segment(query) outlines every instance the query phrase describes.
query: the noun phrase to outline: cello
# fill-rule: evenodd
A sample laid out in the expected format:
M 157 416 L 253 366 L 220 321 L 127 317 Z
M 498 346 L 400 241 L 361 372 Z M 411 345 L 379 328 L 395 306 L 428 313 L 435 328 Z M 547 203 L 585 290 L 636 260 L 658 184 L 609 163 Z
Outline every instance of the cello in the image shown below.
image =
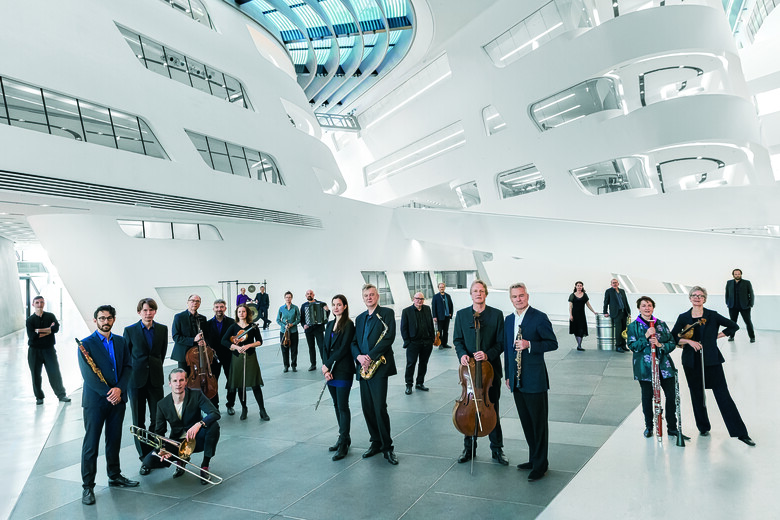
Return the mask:
M 206 343 L 205 337 L 194 347 L 189 349 L 186 355 L 186 362 L 190 370 L 187 385 L 188 388 L 202 391 L 207 398 L 212 399 L 218 393 L 217 381 L 211 370 L 211 365 L 215 356 L 215 351 Z M 198 334 L 203 335 L 200 323 L 201 315 L 196 315 L 196 321 Z
M 459 365 L 459 378 L 462 389 L 461 397 L 455 403 L 452 414 L 453 423 L 457 430 L 467 436 L 483 437 L 489 435 L 495 427 L 497 420 L 496 408 L 490 401 L 488 392 L 493 382 L 494 373 L 493 368 L 489 361 L 478 361 L 474 358 L 470 358 L 468 365 Z M 480 352 L 480 313 L 474 312 L 475 336 L 475 352 Z M 472 443 L 472 451 L 474 448 L 474 443 Z

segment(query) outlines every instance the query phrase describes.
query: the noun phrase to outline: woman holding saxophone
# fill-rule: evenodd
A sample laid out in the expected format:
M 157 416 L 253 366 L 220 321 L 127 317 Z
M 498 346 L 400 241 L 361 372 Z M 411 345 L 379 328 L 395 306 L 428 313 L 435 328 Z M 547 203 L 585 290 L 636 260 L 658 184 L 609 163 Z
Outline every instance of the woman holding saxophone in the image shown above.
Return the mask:
M 350 432 L 351 414 L 349 406 L 349 397 L 355 370 L 355 366 L 351 358 L 351 346 L 355 333 L 355 327 L 349 316 L 349 306 L 345 296 L 338 294 L 332 298 L 331 310 L 335 318 L 326 325 L 323 347 L 323 359 L 322 372 L 327 382 L 327 386 L 333 401 L 337 420 L 339 427 L 339 437 L 335 445 L 330 447 L 328 451 L 337 451 L 331 459 L 336 461 L 345 458 L 351 443 Z
M 653 404 L 654 394 L 662 389 L 665 397 L 665 408 L 668 433 L 670 437 L 678 435 L 675 392 L 675 379 L 677 371 L 669 354 L 676 349 L 676 342 L 666 323 L 653 316 L 655 302 L 649 296 L 642 296 L 636 301 L 640 314 L 627 328 L 627 345 L 629 350 L 633 351 L 633 367 L 634 379 L 640 383 L 642 407 L 645 423 L 644 437 L 651 438 L 656 429 L 660 431 L 660 425 L 654 425 L 654 417 L 660 421 Z M 651 360 L 653 347 L 655 352 L 659 388 L 653 388 L 653 365 Z M 660 394 L 656 397 L 660 402 Z
M 729 392 L 722 365 L 725 360 L 717 345 L 717 340 L 727 336 L 733 336 L 739 328 L 737 324 L 712 310 L 704 308 L 707 297 L 707 290 L 699 286 L 694 286 L 688 294 L 692 306 L 690 310 L 680 314 L 672 330 L 672 334 L 683 347 L 682 362 L 689 388 L 696 424 L 702 436 L 708 436 L 711 428 L 706 405 L 705 388 L 711 388 L 716 401 L 730 436 L 735 437 L 749 446 L 755 446 Z M 721 332 L 720 327 L 725 327 Z

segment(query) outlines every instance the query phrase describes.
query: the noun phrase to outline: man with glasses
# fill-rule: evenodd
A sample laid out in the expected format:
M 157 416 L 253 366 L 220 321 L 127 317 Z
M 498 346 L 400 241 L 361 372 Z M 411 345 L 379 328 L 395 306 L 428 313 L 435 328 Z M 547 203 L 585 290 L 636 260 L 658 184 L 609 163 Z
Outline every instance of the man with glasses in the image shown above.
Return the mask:
M 189 377 L 190 369 L 186 361 L 187 351 L 196 346 L 208 346 L 204 334 L 207 328 L 207 321 L 205 317 L 197 312 L 201 304 L 201 297 L 195 293 L 188 297 L 186 310 L 175 315 L 172 325 L 172 335 L 174 342 L 174 347 L 170 358 L 178 362 L 178 368 L 184 369 Z M 219 359 L 215 354 L 212 363 L 212 373 L 218 373 Z M 217 393 L 211 400 L 218 409 L 219 394 Z M 208 345 L 213 349 L 217 345 Z
M 626 329 L 627 325 L 627 319 L 630 315 L 630 308 L 625 290 L 619 288 L 619 281 L 614 278 L 611 281 L 611 287 L 605 291 L 603 309 L 603 314 L 611 318 L 613 325 L 613 336 L 615 340 L 616 352 L 627 352 L 626 343 L 623 333 Z
M 98 329 L 80 343 L 79 367 L 84 380 L 82 402 L 85 432 L 82 449 L 81 469 L 83 485 L 82 504 L 93 505 L 95 501 L 94 489 L 100 438 L 105 424 L 105 453 L 110 487 L 136 487 L 140 483 L 128 479 L 121 474 L 119 453 L 121 444 L 122 429 L 127 399 L 127 388 L 131 377 L 132 369 L 130 354 L 124 339 L 111 333 L 116 313 L 115 309 L 109 305 L 102 305 L 95 310 L 93 317 Z
M 405 394 L 411 396 L 415 367 L 419 358 L 419 365 L 415 388 L 421 391 L 430 390 L 423 384 L 427 370 L 428 361 L 433 350 L 434 330 L 431 308 L 424 304 L 424 295 L 419 292 L 413 295 L 413 304 L 402 311 L 401 326 L 401 334 L 404 342 L 403 346 L 406 350 L 406 366 L 405 377 L 406 387 Z

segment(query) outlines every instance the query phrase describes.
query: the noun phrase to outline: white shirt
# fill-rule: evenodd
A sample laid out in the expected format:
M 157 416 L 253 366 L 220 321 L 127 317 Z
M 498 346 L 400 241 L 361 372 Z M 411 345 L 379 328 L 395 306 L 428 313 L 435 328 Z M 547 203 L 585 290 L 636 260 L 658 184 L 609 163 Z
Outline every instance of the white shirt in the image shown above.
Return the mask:
M 518 330 L 520 327 L 524 318 L 524 316 L 527 311 L 529 307 L 528 306 L 521 312 L 516 310 L 514 314 L 515 314 L 514 325 L 514 338 L 517 338 Z M 529 348 L 528 350 L 530 354 L 530 341 L 529 344 Z

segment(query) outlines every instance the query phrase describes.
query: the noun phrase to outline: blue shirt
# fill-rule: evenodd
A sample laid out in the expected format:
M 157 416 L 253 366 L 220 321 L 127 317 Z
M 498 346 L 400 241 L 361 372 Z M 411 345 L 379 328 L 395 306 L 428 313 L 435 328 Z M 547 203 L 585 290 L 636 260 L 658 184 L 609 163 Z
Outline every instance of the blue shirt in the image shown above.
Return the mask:
M 148 329 L 141 320 L 141 327 L 148 346 L 150 351 L 152 348 L 154 336 L 154 321 Z
M 95 331 L 94 334 L 102 343 L 106 349 L 111 359 L 113 367 L 114 381 L 118 381 L 117 372 L 113 340 L 114 335 L 111 332 L 108 339 L 97 331 Z

